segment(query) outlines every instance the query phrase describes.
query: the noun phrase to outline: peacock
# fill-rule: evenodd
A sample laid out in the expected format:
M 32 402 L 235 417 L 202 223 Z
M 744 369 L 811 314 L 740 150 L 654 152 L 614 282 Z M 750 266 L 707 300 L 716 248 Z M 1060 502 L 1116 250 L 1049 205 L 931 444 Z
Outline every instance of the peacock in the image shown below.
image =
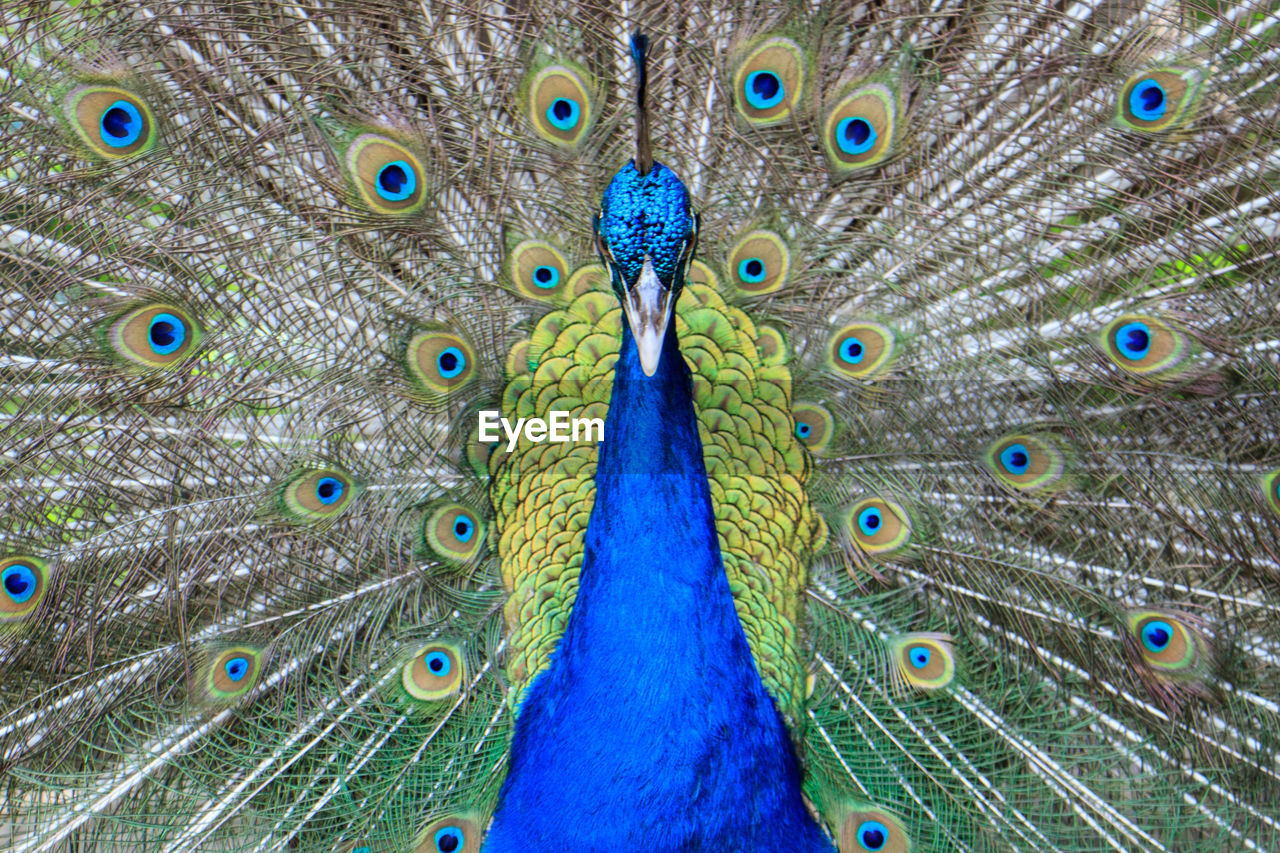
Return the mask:
M 18 0 L 0 9 L 0 845 L 14 851 L 332 851 L 336 853 L 518 853 L 522 851 L 1280 851 L 1280 10 L 1264 0 L 783 2 L 503 3 L 384 0 Z

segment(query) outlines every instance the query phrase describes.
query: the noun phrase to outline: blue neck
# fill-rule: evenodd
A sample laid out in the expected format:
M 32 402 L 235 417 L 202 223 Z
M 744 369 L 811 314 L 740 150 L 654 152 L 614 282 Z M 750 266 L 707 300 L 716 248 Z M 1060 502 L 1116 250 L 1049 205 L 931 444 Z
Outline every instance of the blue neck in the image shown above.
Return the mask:
M 721 558 L 686 366 L 671 322 L 656 375 L 645 377 L 626 322 L 596 478 L 596 497 L 589 523 L 579 590 L 568 625 L 547 670 L 534 679 L 521 706 L 500 803 L 484 847 L 485 853 L 545 850 L 576 851 L 646 850 L 831 851 L 830 846 L 807 814 L 800 795 L 800 773 L 785 726 L 759 678 L 735 610 Z

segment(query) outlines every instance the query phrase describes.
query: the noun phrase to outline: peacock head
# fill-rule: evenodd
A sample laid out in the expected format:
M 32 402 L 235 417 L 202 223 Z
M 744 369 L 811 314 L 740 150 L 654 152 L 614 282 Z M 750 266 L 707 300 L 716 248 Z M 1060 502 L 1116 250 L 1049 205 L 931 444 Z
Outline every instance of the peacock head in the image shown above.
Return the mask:
M 660 360 L 664 337 L 694 252 L 698 220 L 691 208 L 689 193 L 678 177 L 661 163 L 651 162 L 645 171 L 633 159 L 616 174 L 606 190 L 594 225 L 597 249 L 610 274 L 611 284 L 620 300 L 639 353 L 643 372 L 649 377 L 655 374 Z

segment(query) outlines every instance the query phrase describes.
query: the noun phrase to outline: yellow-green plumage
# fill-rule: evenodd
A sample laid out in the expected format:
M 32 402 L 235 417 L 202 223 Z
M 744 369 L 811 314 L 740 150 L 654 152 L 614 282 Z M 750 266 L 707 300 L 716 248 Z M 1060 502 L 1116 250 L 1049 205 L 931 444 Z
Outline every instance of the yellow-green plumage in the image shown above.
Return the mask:
M 693 372 L 695 397 L 721 547 L 740 618 L 765 684 L 793 720 L 800 720 L 806 668 L 798 643 L 808 562 L 826 540 L 825 522 L 810 506 L 803 490 L 810 466 L 791 417 L 790 374 L 785 366 L 763 364 L 755 345 L 756 327 L 743 311 L 728 305 L 714 290 L 690 285 L 674 316 L 684 354 Z M 537 443 L 523 437 L 510 454 L 498 447 L 489 460 L 504 582 L 512 592 L 505 609 L 509 635 L 508 675 L 516 686 L 526 685 L 544 667 L 559 638 L 576 593 L 587 520 L 593 505 L 597 448 L 591 443 Z M 612 387 L 612 373 L 620 339 L 622 312 L 612 295 L 593 290 L 540 320 L 524 356 L 527 372 L 512 378 L 504 391 L 502 412 L 510 421 L 566 411 L 569 419 L 604 418 Z

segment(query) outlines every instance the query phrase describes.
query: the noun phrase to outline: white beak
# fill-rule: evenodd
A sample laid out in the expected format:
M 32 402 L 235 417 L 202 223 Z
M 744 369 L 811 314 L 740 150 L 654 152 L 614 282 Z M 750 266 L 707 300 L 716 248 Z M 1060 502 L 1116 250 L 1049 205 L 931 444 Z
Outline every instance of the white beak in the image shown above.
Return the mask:
M 671 290 L 662 286 L 653 268 L 651 259 L 646 255 L 637 283 L 626 292 L 623 307 L 637 346 L 643 371 L 646 376 L 653 376 L 659 364 L 665 331 L 669 322 L 673 305 Z

